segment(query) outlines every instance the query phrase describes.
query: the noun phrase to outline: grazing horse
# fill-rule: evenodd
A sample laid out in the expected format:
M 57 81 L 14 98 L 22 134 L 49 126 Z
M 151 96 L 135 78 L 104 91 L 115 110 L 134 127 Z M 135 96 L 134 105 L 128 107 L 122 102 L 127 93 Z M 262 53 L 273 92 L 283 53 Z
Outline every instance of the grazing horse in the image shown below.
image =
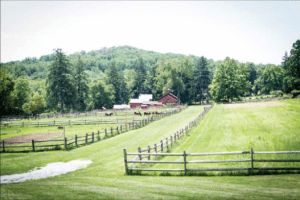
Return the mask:
M 106 116 L 112 116 L 114 114 L 112 113 L 105 113 Z
M 157 115 L 160 114 L 164 114 L 161 112 L 156 111 L 155 115 L 156 113 Z
M 151 112 L 144 112 L 144 115 L 151 115 Z
M 143 115 L 139 112 L 134 112 L 135 115 L 139 115 L 141 116 Z

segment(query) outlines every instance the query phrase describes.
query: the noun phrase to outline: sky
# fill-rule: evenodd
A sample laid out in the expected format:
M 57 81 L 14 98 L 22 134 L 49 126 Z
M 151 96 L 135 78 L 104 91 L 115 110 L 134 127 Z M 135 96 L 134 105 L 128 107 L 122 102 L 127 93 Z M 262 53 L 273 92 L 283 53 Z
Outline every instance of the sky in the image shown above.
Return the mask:
M 83 51 L 97 50 L 106 47 L 129 45 L 141 49 L 164 53 L 175 53 L 187 55 L 204 56 L 209 59 L 218 60 L 223 60 L 227 57 L 233 58 L 241 62 L 252 62 L 256 64 L 281 64 L 285 51 L 289 53 L 293 45 L 300 36 L 300 2 L 294 1 L 209 1 L 120 1 L 7 1 L 3 0 L 1 4 L 1 62 L 6 62 L 20 60 L 30 57 L 38 58 L 43 55 L 51 54 L 55 48 L 60 48 L 67 54 Z

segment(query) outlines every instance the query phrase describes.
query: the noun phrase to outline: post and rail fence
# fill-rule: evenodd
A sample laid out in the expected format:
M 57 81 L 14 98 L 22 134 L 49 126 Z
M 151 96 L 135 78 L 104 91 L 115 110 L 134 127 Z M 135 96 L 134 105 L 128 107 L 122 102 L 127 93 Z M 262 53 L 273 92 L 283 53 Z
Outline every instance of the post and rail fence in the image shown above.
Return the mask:
M 58 139 L 44 140 L 33 140 L 25 142 L 8 142 L 4 140 L 0 141 L 0 149 L 3 149 L 0 152 L 13 152 L 8 149 L 17 148 L 22 148 L 26 150 L 20 151 L 13 151 L 16 152 L 20 152 L 37 151 L 38 148 L 53 148 L 52 150 L 68 149 L 73 147 L 73 146 L 77 147 L 81 145 L 86 145 L 86 144 L 112 137 L 115 135 L 120 134 L 133 129 L 141 128 L 146 125 L 154 121 L 156 121 L 171 115 L 176 114 L 187 108 L 187 105 L 184 105 L 183 107 L 167 112 L 162 115 L 150 116 L 146 117 L 142 120 L 136 120 L 133 118 L 132 122 L 127 124 L 122 124 L 114 128 L 105 129 L 101 131 L 98 130 L 96 133 L 92 132 L 91 134 L 86 133 L 84 136 L 79 136 L 75 135 L 75 137 L 69 138 Z M 42 143 L 46 145 L 40 145 L 39 143 Z
M 183 153 L 140 153 L 142 152 L 134 153 L 127 153 L 125 148 L 124 151 L 125 171 L 128 175 L 128 170 L 137 171 L 157 171 L 178 172 L 183 172 L 187 175 L 187 172 L 204 171 L 230 171 L 253 170 L 300 170 L 300 165 L 297 167 L 255 167 L 254 163 L 284 162 L 300 162 L 300 159 L 254 159 L 254 154 L 300 154 L 300 151 L 261 151 L 255 152 L 252 147 L 250 151 L 225 152 L 213 153 L 187 153 L 184 150 Z M 192 164 L 215 163 L 235 163 L 238 162 L 249 162 L 251 166 L 240 168 L 235 167 L 233 168 L 203 168 L 191 169 L 187 167 L 188 164 Z M 180 169 L 155 169 L 129 168 L 128 163 L 134 164 L 139 163 L 145 163 L 166 164 L 181 164 L 184 166 Z M 205 156 L 228 155 L 242 155 L 240 154 L 247 155 L 251 155 L 251 159 L 241 159 L 219 160 L 199 160 L 187 161 L 187 157 L 194 156 Z M 151 156 L 155 158 L 158 156 L 181 156 L 183 157 L 182 161 L 167 161 L 145 160 L 140 160 L 142 159 L 137 160 L 133 159 L 134 160 L 127 160 L 127 155 L 135 155 L 139 157 L 149 157 Z
M 162 140 L 161 139 L 160 143 L 155 143 L 152 148 L 149 144 L 146 149 L 141 149 L 139 146 L 138 151 L 138 153 L 126 153 L 126 149 L 123 150 L 124 154 L 125 169 L 127 170 L 128 168 L 127 163 L 131 163 L 129 167 L 134 167 L 132 166 L 136 163 L 142 163 L 152 162 L 154 163 L 158 161 L 150 161 L 150 157 L 154 155 L 156 157 L 155 158 L 160 155 L 164 155 L 163 151 L 167 151 L 172 147 L 175 142 L 179 140 L 184 136 L 186 135 L 188 131 L 198 123 L 205 115 L 209 110 L 213 108 L 214 104 L 210 106 L 204 107 L 204 110 L 199 114 L 197 118 L 196 118 L 180 129 L 168 138 L 167 136 L 164 141 Z M 136 156 L 133 160 L 127 161 L 127 155 L 136 155 Z M 146 162 L 144 161 L 143 158 L 147 158 L 149 160 Z M 152 154 L 151 151 L 155 151 Z M 147 152 L 148 153 L 143 153 L 143 152 Z M 162 152 L 160 153 L 157 152 Z

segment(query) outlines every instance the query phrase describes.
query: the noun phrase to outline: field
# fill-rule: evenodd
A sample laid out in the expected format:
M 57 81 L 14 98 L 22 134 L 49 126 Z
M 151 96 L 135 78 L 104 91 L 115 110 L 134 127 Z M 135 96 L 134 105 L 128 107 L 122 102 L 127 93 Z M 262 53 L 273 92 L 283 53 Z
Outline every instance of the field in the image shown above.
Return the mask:
M 97 143 L 68 151 L 58 151 L 25 153 L 1 154 L 1 175 L 24 173 L 37 167 L 41 167 L 53 162 L 66 162 L 77 159 L 94 161 L 87 168 L 78 170 L 67 174 L 45 179 L 1 185 L 1 199 L 117 199 L 198 199 L 202 198 L 207 199 L 299 199 L 300 193 L 300 174 L 263 175 L 245 176 L 216 175 L 208 176 L 178 176 L 162 176 L 158 173 L 149 172 L 138 175 L 124 175 L 123 149 L 126 148 L 128 152 L 136 152 L 138 147 L 144 148 L 148 145 L 152 145 L 169 136 L 186 124 L 196 118 L 204 108 L 200 106 L 192 106 L 182 112 L 152 123 L 145 127 L 122 134 Z M 217 152 L 250 150 L 251 146 L 255 150 L 267 151 L 300 150 L 300 100 L 285 100 L 280 102 L 287 106 L 252 108 L 225 108 L 221 105 L 217 105 L 206 115 L 205 119 L 171 149 L 172 153 L 185 151 L 190 152 Z M 156 168 L 177 167 L 179 166 L 166 166 L 152 165 Z

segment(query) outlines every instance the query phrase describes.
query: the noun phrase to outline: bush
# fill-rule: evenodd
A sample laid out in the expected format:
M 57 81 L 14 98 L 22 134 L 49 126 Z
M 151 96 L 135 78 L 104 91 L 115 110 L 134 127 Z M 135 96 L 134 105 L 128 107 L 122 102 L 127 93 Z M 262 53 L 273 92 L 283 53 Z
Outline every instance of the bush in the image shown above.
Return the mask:
M 280 90 L 276 90 L 278 91 L 271 91 L 270 94 L 275 96 L 276 97 L 277 97 L 281 96 L 282 97 L 284 93 Z
M 291 93 L 293 98 L 296 98 L 299 94 L 300 96 L 300 90 L 293 90 Z

